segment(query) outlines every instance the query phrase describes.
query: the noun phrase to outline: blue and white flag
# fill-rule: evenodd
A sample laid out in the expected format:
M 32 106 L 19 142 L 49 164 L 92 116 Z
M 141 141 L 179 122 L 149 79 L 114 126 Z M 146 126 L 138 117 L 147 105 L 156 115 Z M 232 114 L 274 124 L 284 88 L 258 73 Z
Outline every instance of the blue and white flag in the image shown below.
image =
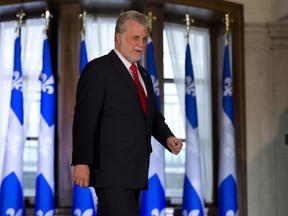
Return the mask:
M 236 171 L 235 142 L 234 131 L 234 125 L 233 102 L 233 92 L 232 77 L 230 72 L 229 53 L 229 48 L 228 43 L 226 38 L 225 44 L 224 59 L 223 72 L 222 93 L 223 98 L 222 103 L 221 129 L 220 143 L 219 182 L 218 194 L 219 212 L 219 216 L 234 216 L 238 214 L 237 203 L 237 194 Z
M 95 191 L 93 187 L 86 187 L 88 188 L 78 186 L 75 184 L 74 183 L 73 200 L 73 215 L 80 216 L 95 216 L 97 215 L 96 210 L 96 202 L 95 195 L 96 197 Z
M 97 203 L 96 199 L 96 195 L 95 191 L 93 187 L 86 187 L 88 188 L 77 186 L 75 183 L 73 186 L 73 215 L 80 216 L 96 216 L 97 212 L 96 203 Z M 85 65 L 87 64 L 88 60 L 85 42 L 84 34 L 82 33 L 81 41 L 80 46 L 80 65 L 79 72 L 81 73 Z
M 22 80 L 21 55 L 21 45 L 20 36 L 18 35 L 15 40 L 14 55 L 14 68 L 12 84 L 11 97 L 8 125 L 7 136 L 4 160 L 4 164 L 2 172 L 2 178 L 0 192 L 0 216 L 12 215 L 23 216 L 24 214 L 24 207 L 23 184 L 23 153 L 24 143 L 23 116 L 23 103 Z
M 41 111 L 40 120 L 39 135 L 38 158 L 38 167 L 36 181 L 36 188 L 35 211 L 35 215 L 40 215 L 47 216 L 54 215 L 54 144 L 55 122 L 55 85 L 52 70 L 51 64 L 49 42 L 45 33 L 43 44 L 43 54 L 42 71 L 40 79 L 41 81 L 41 100 L 40 113 Z
M 200 216 L 204 216 L 204 206 L 202 192 L 202 182 L 200 150 L 200 145 L 198 123 L 197 111 L 196 100 L 196 94 L 195 81 L 193 71 L 190 49 L 189 43 L 187 43 L 186 48 L 185 73 L 186 73 L 185 84 L 185 90 L 186 88 L 185 97 L 186 119 L 186 152 L 185 173 L 183 194 L 182 215 L 185 216 L 195 215 Z
M 152 136 L 151 142 L 153 151 L 150 158 L 149 176 L 148 185 L 148 191 L 142 191 L 141 206 L 141 216 L 152 216 L 150 215 L 164 216 L 165 214 L 166 203 L 165 198 L 165 186 L 164 153 L 164 149 L 162 145 L 157 142 Z M 159 88 L 158 79 L 154 57 L 154 51 L 153 44 L 151 38 L 149 38 L 147 50 L 147 69 L 150 74 L 153 84 L 154 90 L 156 97 L 159 111 L 160 109 L 160 95 Z

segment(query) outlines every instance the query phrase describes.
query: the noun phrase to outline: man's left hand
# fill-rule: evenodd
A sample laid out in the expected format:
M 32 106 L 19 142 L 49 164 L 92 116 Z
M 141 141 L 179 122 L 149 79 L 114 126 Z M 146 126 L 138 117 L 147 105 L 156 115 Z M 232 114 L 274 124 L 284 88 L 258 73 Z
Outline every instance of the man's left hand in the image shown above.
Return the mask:
M 173 154 L 178 155 L 181 150 L 183 146 L 182 141 L 179 139 L 175 137 L 169 137 L 167 140 L 167 144 L 168 148 L 172 151 Z

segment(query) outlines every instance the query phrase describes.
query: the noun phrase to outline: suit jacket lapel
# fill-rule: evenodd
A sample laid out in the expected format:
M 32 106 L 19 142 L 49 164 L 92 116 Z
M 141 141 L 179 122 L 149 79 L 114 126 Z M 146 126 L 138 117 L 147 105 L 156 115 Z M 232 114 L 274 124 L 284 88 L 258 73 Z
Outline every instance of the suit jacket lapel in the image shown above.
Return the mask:
M 140 107 L 144 115 L 144 112 L 139 98 L 137 89 L 133 79 L 130 74 L 129 72 L 123 63 L 114 51 L 113 50 L 107 55 L 111 58 L 111 62 L 115 69 L 118 73 L 123 79 L 130 89 L 132 91 L 130 91 Z M 142 77 L 145 83 L 146 88 L 147 90 L 147 78 L 143 78 L 144 75 L 141 74 Z M 147 91 L 147 97 L 148 95 L 148 89 Z M 147 99 L 148 101 L 148 96 Z

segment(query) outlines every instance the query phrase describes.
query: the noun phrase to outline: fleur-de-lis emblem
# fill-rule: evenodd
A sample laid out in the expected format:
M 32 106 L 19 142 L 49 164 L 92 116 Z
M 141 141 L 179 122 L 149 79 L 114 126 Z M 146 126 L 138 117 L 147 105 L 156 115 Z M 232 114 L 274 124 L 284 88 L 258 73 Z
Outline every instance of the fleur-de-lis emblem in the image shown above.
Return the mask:
M 195 86 L 194 79 L 193 81 L 191 76 L 186 76 L 185 80 L 186 92 L 187 95 L 191 95 L 191 96 L 195 97 L 196 93 L 195 95 Z
M 158 208 L 157 210 L 156 208 L 151 211 L 151 216 L 165 216 L 165 209 L 162 209 L 161 213 Z
M 19 134 L 13 135 L 12 134 L 14 133 L 9 133 L 8 142 L 7 148 L 7 152 L 9 152 L 14 155 L 16 155 L 19 151 L 21 139 Z
M 231 77 L 226 77 L 224 81 L 223 92 L 223 96 L 232 96 L 233 89 L 232 88 L 232 81 Z
M 18 209 L 17 213 L 15 210 L 16 209 L 10 208 L 8 210 L 7 208 L 6 215 L 13 216 L 22 216 L 23 209 L 22 208 Z
M 54 92 L 54 79 L 52 75 L 48 77 L 47 74 L 43 73 L 40 78 L 42 82 L 42 88 L 41 86 L 42 91 L 47 93 L 48 94 L 53 94 Z
M 49 216 L 53 216 L 54 215 L 54 211 L 52 210 L 47 211 L 45 214 L 45 215 L 44 214 L 42 210 L 38 210 L 36 213 L 36 216 Z
M 234 213 L 234 211 L 233 210 L 229 210 L 226 212 L 226 216 L 237 216 L 238 214 L 238 212 Z
M 234 142 L 233 140 L 234 136 L 229 133 L 227 135 L 226 133 L 225 142 L 226 144 L 224 152 L 226 156 L 231 157 L 235 157 L 235 151 Z
M 18 71 L 14 71 L 13 74 L 12 89 L 13 89 L 17 90 L 22 91 L 22 76 L 20 76 L 20 72 Z
M 155 79 L 157 78 L 153 75 L 151 75 L 152 82 L 154 90 L 154 94 L 155 92 L 156 96 L 160 96 L 159 85 L 158 79 Z
M 196 142 L 191 142 L 190 144 L 186 146 L 188 152 L 190 152 L 195 155 L 198 156 L 199 156 L 199 151 L 200 153 L 198 145 L 197 146 Z
M 50 149 L 52 145 L 52 141 L 51 137 L 45 137 L 43 140 L 43 142 L 40 142 L 39 151 L 39 152 L 42 156 L 46 157 L 50 151 Z
M 82 214 L 81 209 L 77 208 L 76 210 L 75 208 L 73 215 L 80 216 L 92 216 L 93 214 L 93 209 L 90 209 L 92 208 L 85 210 Z
M 193 210 L 189 212 L 189 215 L 187 211 L 188 210 L 184 210 L 183 212 L 183 216 L 199 216 L 200 210 L 196 209 Z

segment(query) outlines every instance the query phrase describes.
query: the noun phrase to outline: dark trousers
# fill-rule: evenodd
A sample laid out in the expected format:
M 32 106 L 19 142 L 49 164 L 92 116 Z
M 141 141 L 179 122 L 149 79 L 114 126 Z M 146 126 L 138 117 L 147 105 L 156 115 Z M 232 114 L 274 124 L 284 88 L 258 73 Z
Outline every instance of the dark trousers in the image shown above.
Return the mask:
M 138 216 L 140 215 L 139 208 L 139 199 L 140 189 L 132 189 L 110 188 L 96 188 L 96 192 L 98 200 L 97 211 L 97 216 Z

